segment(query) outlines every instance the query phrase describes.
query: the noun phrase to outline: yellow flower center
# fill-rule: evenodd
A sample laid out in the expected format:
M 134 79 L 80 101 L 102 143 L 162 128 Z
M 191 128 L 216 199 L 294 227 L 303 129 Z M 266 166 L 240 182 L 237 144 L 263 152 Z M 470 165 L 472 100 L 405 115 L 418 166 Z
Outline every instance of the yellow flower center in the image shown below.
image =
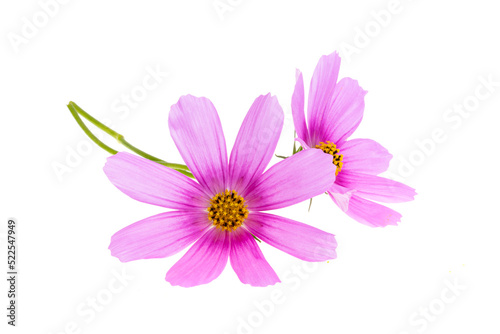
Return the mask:
M 233 191 L 226 190 L 225 192 L 216 194 L 210 201 L 210 206 L 208 209 L 208 218 L 216 228 L 220 228 L 229 231 L 233 231 L 243 224 L 244 220 L 248 217 L 249 211 L 243 197 L 239 196 L 236 191 L 232 190 Z
M 333 164 L 337 167 L 336 172 L 335 174 L 338 175 L 342 168 L 343 164 L 343 155 L 337 154 L 340 152 L 337 148 L 335 144 L 334 144 L 329 141 L 325 142 L 327 143 L 322 142 L 321 141 L 319 145 L 315 145 L 315 147 L 313 148 L 319 149 L 328 154 L 333 156 Z

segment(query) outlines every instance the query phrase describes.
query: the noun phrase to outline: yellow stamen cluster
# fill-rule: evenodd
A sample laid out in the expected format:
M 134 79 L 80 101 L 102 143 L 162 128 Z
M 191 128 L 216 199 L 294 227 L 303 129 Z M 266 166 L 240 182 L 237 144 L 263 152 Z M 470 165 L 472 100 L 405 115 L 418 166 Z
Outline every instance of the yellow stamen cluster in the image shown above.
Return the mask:
M 208 218 L 216 228 L 220 228 L 229 231 L 233 231 L 243 224 L 244 220 L 248 217 L 249 211 L 243 197 L 239 196 L 236 191 L 232 190 L 233 191 L 226 190 L 225 192 L 217 194 L 211 199 L 209 208 L 208 209 Z
M 333 156 L 333 164 L 337 167 L 336 172 L 335 174 L 338 175 L 342 168 L 343 164 L 343 155 L 337 154 L 340 152 L 339 149 L 337 149 L 336 145 L 329 141 L 325 142 L 327 143 L 322 142 L 321 141 L 319 145 L 315 145 L 315 149 L 320 149 L 324 152 Z

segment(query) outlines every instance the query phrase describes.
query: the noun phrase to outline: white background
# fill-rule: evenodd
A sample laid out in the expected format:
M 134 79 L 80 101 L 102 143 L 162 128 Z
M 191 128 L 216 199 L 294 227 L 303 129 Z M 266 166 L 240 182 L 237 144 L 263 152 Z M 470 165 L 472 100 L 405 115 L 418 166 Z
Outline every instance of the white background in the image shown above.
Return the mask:
M 499 268 L 498 163 L 500 87 L 483 88 L 479 77 L 500 81 L 499 8 L 492 0 L 460 1 L 401 0 L 397 11 L 382 28 L 371 13 L 388 9 L 391 1 L 298 1 L 232 0 L 231 10 L 220 16 L 210 1 L 66 1 L 45 23 L 39 1 L 2 2 L 0 9 L 1 35 L 1 178 L 0 203 L 2 263 L 6 260 L 5 229 L 8 217 L 16 217 L 19 227 L 19 291 L 18 328 L 6 326 L 6 280 L 0 284 L 2 333 L 339 333 L 344 334 L 499 333 L 500 272 Z M 261 249 L 284 283 L 265 288 L 254 288 L 240 283 L 230 266 L 211 284 L 189 289 L 173 287 L 163 280 L 166 272 L 183 253 L 166 259 L 136 261 L 124 265 L 110 255 L 107 248 L 113 232 L 163 209 L 134 201 L 114 188 L 101 171 L 108 154 L 89 142 L 65 107 L 71 99 L 91 114 L 111 124 L 133 144 L 168 161 L 181 162 L 169 134 L 167 123 L 169 109 L 183 93 L 209 97 L 217 107 L 230 149 L 250 103 L 259 95 L 272 92 L 281 102 L 287 118 L 277 154 L 290 155 L 293 132 L 290 103 L 297 67 L 303 71 L 307 83 L 320 56 L 339 50 L 343 58 L 341 76 L 355 77 L 368 92 L 364 119 L 354 137 L 379 140 L 395 157 L 387 174 L 417 189 L 416 201 L 392 206 L 404 215 L 400 226 L 373 230 L 346 217 L 325 195 L 315 199 L 309 214 L 307 202 L 279 211 L 283 216 L 299 220 L 337 235 L 339 259 L 308 268 L 308 275 L 290 272 L 296 266 L 301 269 L 304 263 L 262 243 Z M 138 91 L 150 68 L 169 73 L 132 108 L 123 108 L 122 95 Z M 15 47 L 11 40 L 27 34 L 25 18 L 42 26 Z M 471 111 L 465 118 L 448 109 L 469 102 Z M 428 144 L 437 128 L 443 133 L 440 143 Z M 123 284 L 113 278 L 124 270 L 130 277 Z M 371 29 L 368 42 L 357 35 L 365 28 Z M 269 305 L 272 295 L 281 294 L 280 304 Z M 426 156 L 417 145 L 418 141 L 428 142 Z M 462 287 L 455 295 L 447 286 L 456 283 Z M 344 52 L 348 45 L 358 48 L 354 54 Z M 98 312 L 87 303 L 96 298 Z M 254 304 L 263 302 L 267 309 L 262 311 Z M 488 97 L 475 98 L 476 89 Z M 113 147 L 120 148 L 114 140 L 106 140 Z

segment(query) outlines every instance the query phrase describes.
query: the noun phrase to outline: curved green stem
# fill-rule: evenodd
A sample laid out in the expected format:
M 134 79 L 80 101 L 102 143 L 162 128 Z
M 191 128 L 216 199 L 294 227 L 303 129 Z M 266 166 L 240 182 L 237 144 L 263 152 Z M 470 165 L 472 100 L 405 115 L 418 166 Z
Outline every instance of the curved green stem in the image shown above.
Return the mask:
M 194 178 L 194 176 L 190 172 L 187 166 L 181 164 L 169 163 L 153 156 L 137 148 L 125 140 L 124 136 L 111 129 L 93 117 L 82 109 L 74 102 L 70 101 L 68 105 L 68 108 L 78 124 L 89 138 L 102 148 L 111 154 L 115 154 L 119 152 L 111 148 L 98 139 L 88 128 L 82 120 L 80 116 L 82 116 L 94 125 L 117 140 L 121 144 L 137 154 L 147 159 L 176 170 L 189 177 Z
M 169 163 L 164 161 L 149 154 L 135 147 L 128 142 L 127 142 L 123 136 L 121 136 L 117 141 L 124 146 L 130 149 L 130 150 L 147 159 L 161 164 L 166 166 L 177 170 L 179 169 L 187 171 L 189 171 L 188 167 L 185 165 L 173 163 Z
M 111 154 L 115 154 L 119 152 L 118 151 L 113 149 L 105 144 L 96 137 L 88 128 L 82 120 L 79 115 L 69 103 L 68 107 L 71 113 L 75 119 L 78 124 L 89 138 L 93 141 L 100 147 L 102 148 Z

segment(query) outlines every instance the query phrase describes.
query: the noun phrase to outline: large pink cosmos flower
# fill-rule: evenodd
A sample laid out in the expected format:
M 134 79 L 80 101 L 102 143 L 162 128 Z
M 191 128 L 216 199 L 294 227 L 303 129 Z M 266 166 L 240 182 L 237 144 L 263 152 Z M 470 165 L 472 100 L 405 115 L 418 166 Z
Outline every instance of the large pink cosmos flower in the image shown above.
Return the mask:
M 254 286 L 267 286 L 279 282 L 279 278 L 265 259 L 256 242 L 255 237 L 293 256 L 306 261 L 322 261 L 336 257 L 335 249 L 337 244 L 333 235 L 296 221 L 260 211 L 279 209 L 303 201 L 326 191 L 334 180 L 335 169 L 330 158 L 319 151 L 313 150 L 296 155 L 273 166 L 264 172 L 275 150 L 283 124 L 283 112 L 276 98 L 269 95 L 257 97 L 244 119 L 228 162 L 225 139 L 217 112 L 209 99 L 184 96 L 170 109 L 169 126 L 172 137 L 186 164 L 198 182 L 191 179 L 178 172 L 151 161 L 126 153 L 119 153 L 108 158 L 104 171 L 112 183 L 124 193 L 136 200 L 175 210 L 150 217 L 135 223 L 117 232 L 112 237 L 110 246 L 111 254 L 124 262 L 141 259 L 162 258 L 175 254 L 195 242 L 185 254 L 166 274 L 166 280 L 172 284 L 188 287 L 209 283 L 221 274 L 229 258 L 232 267 L 242 282 Z
M 337 53 L 321 56 L 311 80 L 308 99 L 307 122 L 306 126 L 304 107 L 304 87 L 302 74 L 297 70 L 297 79 L 292 99 L 292 112 L 298 139 L 304 149 L 315 148 L 328 154 L 336 167 L 336 180 L 327 192 L 336 204 L 351 217 L 361 223 L 374 227 L 382 227 L 388 225 L 396 225 L 402 216 L 396 211 L 371 201 L 389 202 L 401 202 L 413 200 L 416 193 L 413 189 L 401 183 L 377 176 L 388 168 L 392 155 L 378 143 L 369 139 L 348 139 L 357 128 L 363 117 L 365 91 L 359 86 L 357 81 L 350 78 L 344 78 L 337 82 L 341 59 Z

